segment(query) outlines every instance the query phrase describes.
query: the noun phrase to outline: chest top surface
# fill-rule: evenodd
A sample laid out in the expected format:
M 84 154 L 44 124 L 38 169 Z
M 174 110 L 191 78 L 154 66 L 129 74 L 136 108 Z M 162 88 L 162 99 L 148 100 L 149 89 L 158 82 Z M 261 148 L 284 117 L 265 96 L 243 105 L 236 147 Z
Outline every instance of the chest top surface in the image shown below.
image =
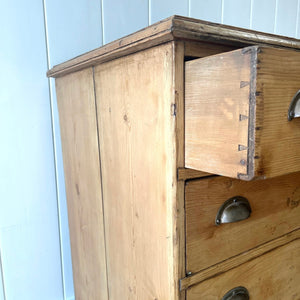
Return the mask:
M 269 46 L 289 48 L 296 49 L 300 49 L 300 40 L 292 38 L 254 31 L 190 18 L 175 15 L 161 21 L 134 33 L 110 43 L 60 64 L 53 67 L 47 74 L 48 77 L 59 77 L 78 70 L 120 57 L 164 43 L 176 40 L 185 40 L 234 45 L 238 47 L 242 47 L 257 44 Z

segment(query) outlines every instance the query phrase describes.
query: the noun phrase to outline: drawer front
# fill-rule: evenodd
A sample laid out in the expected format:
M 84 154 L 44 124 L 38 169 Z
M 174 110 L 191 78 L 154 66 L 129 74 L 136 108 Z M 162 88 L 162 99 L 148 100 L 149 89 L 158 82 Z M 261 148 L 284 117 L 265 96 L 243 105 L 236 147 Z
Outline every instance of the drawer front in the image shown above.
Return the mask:
M 186 223 L 186 255 L 187 271 L 195 273 L 208 267 L 274 239 L 300 227 L 300 173 L 264 180 L 260 180 L 248 182 L 224 177 L 213 177 L 204 179 L 187 181 L 185 189 Z M 217 225 L 215 220 L 218 212 L 226 200 L 230 199 L 237 196 L 245 197 L 249 201 L 252 211 L 249 218 L 238 222 Z
M 268 178 L 300 171 L 300 121 L 299 117 L 288 122 L 288 110 L 293 97 L 300 88 L 300 51 L 276 49 L 254 46 L 246 48 L 186 62 L 185 69 L 185 167 L 230 177 L 249 180 L 255 177 Z
M 267 300 L 300 300 L 300 259 L 299 255 L 300 251 L 300 239 L 283 246 L 227 272 L 194 286 L 187 290 L 187 300 L 221 300 L 224 295 L 229 291 L 235 288 L 241 286 L 247 289 L 250 299 L 256 300 L 260 299 Z

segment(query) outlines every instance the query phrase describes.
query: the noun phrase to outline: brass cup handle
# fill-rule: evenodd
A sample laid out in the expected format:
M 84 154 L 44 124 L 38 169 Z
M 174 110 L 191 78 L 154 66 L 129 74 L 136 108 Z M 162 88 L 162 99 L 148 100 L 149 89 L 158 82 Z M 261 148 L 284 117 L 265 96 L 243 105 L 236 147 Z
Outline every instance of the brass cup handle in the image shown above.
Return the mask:
M 300 117 L 300 90 L 297 91 L 297 92 L 292 99 L 292 100 L 289 107 L 288 112 L 288 121 L 291 121 L 292 119 Z
M 248 290 L 244 287 L 242 287 L 240 286 L 233 289 L 228 292 L 223 296 L 222 300 L 249 300 L 250 298 Z
M 227 223 L 231 223 L 241 221 L 246 219 L 249 218 L 252 210 L 249 201 L 244 197 L 240 196 L 236 196 L 229 199 L 223 203 L 221 207 L 220 207 L 215 219 L 215 225 L 219 225 Z

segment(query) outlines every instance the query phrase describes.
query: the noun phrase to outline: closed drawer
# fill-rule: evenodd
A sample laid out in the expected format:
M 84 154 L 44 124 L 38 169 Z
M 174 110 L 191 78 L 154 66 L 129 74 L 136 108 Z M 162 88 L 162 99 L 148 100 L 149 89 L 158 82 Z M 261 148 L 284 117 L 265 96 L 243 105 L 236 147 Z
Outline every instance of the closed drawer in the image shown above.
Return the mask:
M 300 121 L 299 117 L 288 122 L 288 112 L 290 104 L 294 96 L 300 88 L 300 52 L 256 46 L 242 49 L 186 62 L 185 69 L 185 167 L 240 179 L 249 180 L 255 177 L 267 178 L 300 171 Z
M 250 299 L 256 300 L 260 299 L 267 300 L 300 300 L 300 261 L 299 257 L 300 249 L 300 239 L 285 245 L 227 272 L 194 286 L 187 290 L 187 300 L 221 300 L 226 293 L 236 287 L 242 286 L 247 289 Z
M 292 231 L 300 227 L 300 173 L 297 173 L 266 180 L 258 180 L 249 182 L 228 178 L 218 176 L 205 179 L 187 181 L 185 189 L 186 223 L 186 267 L 188 272 L 195 273 L 208 267 L 274 239 Z M 232 223 L 216 225 L 216 217 L 219 210 L 225 201 L 237 196 L 241 196 L 248 200 L 252 211 L 250 217 L 244 220 Z

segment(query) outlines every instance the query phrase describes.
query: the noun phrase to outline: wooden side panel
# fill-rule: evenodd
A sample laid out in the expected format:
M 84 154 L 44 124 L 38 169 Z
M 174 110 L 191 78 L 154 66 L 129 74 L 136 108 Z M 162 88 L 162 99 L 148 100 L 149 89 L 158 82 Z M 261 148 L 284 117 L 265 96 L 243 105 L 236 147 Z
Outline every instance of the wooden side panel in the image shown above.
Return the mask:
M 288 109 L 293 97 L 300 88 L 300 54 L 298 51 L 267 48 L 260 48 L 258 55 L 257 78 L 256 116 L 255 151 L 255 167 L 257 176 L 274 177 L 280 175 L 300 171 L 300 119 L 297 118 L 289 122 L 287 118 Z
M 241 174 L 247 174 L 248 130 L 249 106 L 251 51 L 236 50 L 231 52 L 194 60 L 186 62 L 185 77 L 185 167 L 231 177 L 237 177 Z
M 187 270 L 194 273 L 241 253 L 281 236 L 300 227 L 300 173 L 288 175 L 267 180 L 260 180 L 249 182 L 233 179 L 221 177 L 217 177 L 188 182 L 186 186 L 186 222 L 187 246 L 186 250 L 187 260 Z M 246 220 L 230 224 L 224 224 L 219 226 L 215 225 L 215 218 L 219 209 L 224 202 L 235 196 L 242 196 L 248 199 L 250 203 L 252 211 L 251 216 Z
M 100 170 L 96 115 L 93 79 L 93 70 L 90 68 L 85 70 L 56 79 L 56 86 L 60 120 L 66 187 L 71 245 L 75 295 L 77 300 L 98 299 L 108 300 L 107 289 L 105 254 L 103 218 Z
M 279 300 L 296 300 L 300 299 L 300 262 L 299 258 L 300 246 L 300 239 L 274 250 L 258 258 L 244 264 L 221 275 L 205 281 L 202 283 L 191 288 L 187 292 L 187 300 L 197 300 L 201 299 L 210 300 L 219 300 L 230 290 L 239 286 L 244 286 L 249 291 L 250 299 Z
M 176 245 L 174 233 L 174 225 L 177 216 L 176 193 L 176 150 L 175 123 L 176 117 L 173 70 L 173 45 L 170 43 L 100 65 L 95 68 L 96 93 L 99 128 L 105 222 L 108 276 L 110 300 L 129 299 L 176 299 L 178 280 L 174 274 L 177 267 L 173 257 Z
M 184 168 L 184 153 L 185 149 L 184 144 L 184 70 L 184 63 L 185 47 L 184 42 L 173 42 L 173 58 L 174 62 L 173 75 L 174 84 L 173 88 L 173 92 L 175 96 L 176 132 L 176 166 Z M 174 256 L 175 291 L 176 295 L 175 299 L 186 300 L 186 295 L 185 291 L 179 292 L 179 280 L 175 280 L 186 276 L 186 259 L 185 250 L 186 246 L 185 233 L 185 201 L 184 196 L 185 190 L 184 181 L 178 181 L 177 182 L 176 205 L 173 211 L 175 215 L 173 224 L 174 246 Z M 177 170 L 177 180 L 178 178 L 178 168 Z

